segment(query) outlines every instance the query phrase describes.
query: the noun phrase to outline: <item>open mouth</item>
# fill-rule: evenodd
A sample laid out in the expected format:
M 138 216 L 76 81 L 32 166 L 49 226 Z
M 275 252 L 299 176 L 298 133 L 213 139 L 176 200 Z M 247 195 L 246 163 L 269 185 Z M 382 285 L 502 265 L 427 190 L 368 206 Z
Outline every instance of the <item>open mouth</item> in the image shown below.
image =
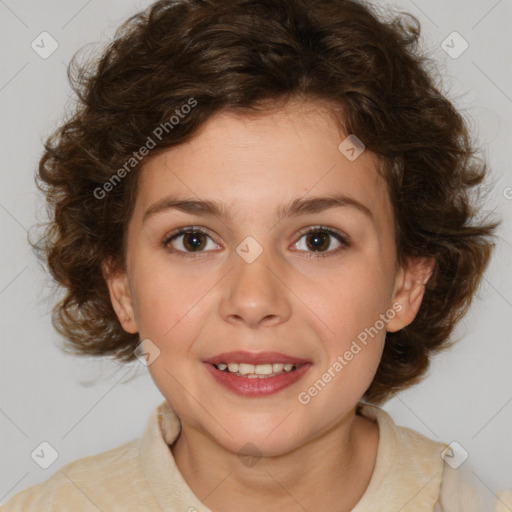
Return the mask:
M 299 365 L 288 363 L 266 363 L 262 364 L 240 363 L 221 363 L 212 365 L 221 371 L 229 373 L 235 376 L 249 378 L 269 378 L 296 371 Z
M 259 397 L 274 394 L 292 385 L 302 378 L 312 365 L 311 361 L 276 352 L 264 352 L 254 353 L 243 351 L 221 353 L 202 362 L 216 382 L 231 392 L 244 396 L 253 397 Z

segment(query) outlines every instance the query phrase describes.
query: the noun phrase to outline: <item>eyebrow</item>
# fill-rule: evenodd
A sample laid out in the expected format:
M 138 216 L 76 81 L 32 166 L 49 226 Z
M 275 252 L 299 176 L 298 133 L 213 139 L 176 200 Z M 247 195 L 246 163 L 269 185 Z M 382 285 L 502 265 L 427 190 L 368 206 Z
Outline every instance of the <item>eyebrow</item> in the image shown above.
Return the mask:
M 279 221 L 285 218 L 295 216 L 321 212 L 331 208 L 340 207 L 349 207 L 363 214 L 374 223 L 375 219 L 369 208 L 355 199 L 344 194 L 333 194 L 335 195 L 322 196 L 307 198 L 297 198 L 279 208 L 277 212 L 277 217 Z M 226 205 L 212 200 L 183 199 L 172 196 L 168 196 L 153 204 L 146 210 L 143 216 L 143 222 L 154 215 L 174 209 L 187 213 L 203 216 L 215 216 L 231 221 L 233 217 L 232 213 Z

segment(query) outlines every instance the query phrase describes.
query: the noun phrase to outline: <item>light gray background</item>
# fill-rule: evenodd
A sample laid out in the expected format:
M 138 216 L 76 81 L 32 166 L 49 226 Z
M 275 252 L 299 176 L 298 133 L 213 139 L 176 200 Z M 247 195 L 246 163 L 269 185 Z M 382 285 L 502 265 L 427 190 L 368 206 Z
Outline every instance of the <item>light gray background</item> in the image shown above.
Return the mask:
M 140 436 L 153 408 L 163 400 L 141 363 L 121 367 L 106 360 L 80 359 L 62 354 L 57 347 L 59 340 L 50 323 L 50 283 L 30 251 L 26 238 L 28 229 L 37 221 L 44 220 L 44 204 L 32 180 L 44 139 L 57 125 L 70 96 L 65 67 L 74 52 L 88 42 L 105 42 L 119 24 L 150 1 L 92 0 L 54 0 L 46 3 L 33 0 L 0 0 L 1 67 L 0 84 L 1 153 L 0 222 L 2 233 L 0 269 L 0 303 L 2 352 L 0 383 L 0 416 L 1 442 L 0 504 L 25 487 L 49 478 L 58 468 L 77 458 L 107 450 Z M 402 0 L 398 2 L 380 2 L 415 14 L 421 22 L 426 45 L 438 62 L 448 94 L 471 119 L 494 174 L 486 206 L 504 219 L 498 248 L 477 299 L 455 334 L 464 341 L 435 359 L 427 380 L 388 402 L 384 408 L 391 413 L 396 423 L 408 426 L 436 440 L 459 442 L 469 453 L 468 460 L 486 493 L 512 488 L 512 342 L 511 338 L 512 294 L 511 259 L 512 162 L 512 98 L 511 41 L 512 1 L 452 1 Z M 53 465 L 43 471 L 29 455 L 43 441 L 48 441 L 60 455 Z M 42 31 L 48 31 L 60 46 L 49 58 L 43 59 L 31 49 L 31 43 Z M 470 46 L 457 60 L 448 56 L 440 45 L 454 30 L 460 33 Z

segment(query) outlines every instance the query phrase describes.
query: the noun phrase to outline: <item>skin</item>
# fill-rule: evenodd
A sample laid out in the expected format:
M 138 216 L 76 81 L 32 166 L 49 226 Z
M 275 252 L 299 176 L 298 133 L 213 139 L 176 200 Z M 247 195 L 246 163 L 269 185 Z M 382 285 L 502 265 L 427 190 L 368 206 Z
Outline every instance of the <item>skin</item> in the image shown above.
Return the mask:
M 293 100 L 273 111 L 250 117 L 223 112 L 212 117 L 190 141 L 148 159 L 141 172 L 135 207 L 127 229 L 126 269 L 114 272 L 104 267 L 113 306 L 124 329 L 152 341 L 161 353 L 148 367 L 154 382 L 182 420 L 182 433 L 171 448 L 179 469 L 198 498 L 213 511 L 327 510 L 350 511 L 363 495 L 373 472 L 378 445 L 378 425 L 355 414 L 356 405 L 372 381 L 384 347 L 385 331 L 395 332 L 412 322 L 418 310 L 434 262 L 424 259 L 411 260 L 403 269 L 396 264 L 392 207 L 383 178 L 377 174 L 377 157 L 367 150 L 351 162 L 337 148 L 344 137 L 325 104 Z M 238 396 L 217 384 L 201 362 L 209 357 L 234 350 L 275 351 L 311 360 L 312 366 L 300 381 L 273 395 L 259 398 Z M 352 340 L 398 302 L 402 310 L 306 405 L 299 403 L 298 394 L 306 390 L 350 347 Z M 295 199 L 332 195 L 333 191 L 341 192 L 369 208 L 371 218 L 352 205 L 278 219 L 276 209 Z M 194 214 L 173 209 L 162 210 L 144 219 L 144 212 L 170 194 L 182 198 L 221 201 L 232 218 Z M 301 235 L 300 230 L 320 225 L 339 230 L 350 241 L 346 247 L 331 235 L 323 252 L 316 252 L 310 235 Z M 207 233 L 201 253 L 191 251 L 190 236 L 179 236 L 165 247 L 163 242 L 179 228 L 188 226 L 200 227 Z M 250 264 L 237 254 L 236 247 L 250 235 L 264 251 Z M 254 465 L 246 465 L 237 454 L 252 454 L 247 442 L 256 447 L 259 457 Z

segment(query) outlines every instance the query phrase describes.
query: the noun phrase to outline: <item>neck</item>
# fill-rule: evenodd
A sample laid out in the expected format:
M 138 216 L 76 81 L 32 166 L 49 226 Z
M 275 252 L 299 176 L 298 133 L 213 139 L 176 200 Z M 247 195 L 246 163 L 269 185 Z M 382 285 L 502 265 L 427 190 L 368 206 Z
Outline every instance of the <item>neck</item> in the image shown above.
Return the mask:
M 279 456 L 267 457 L 241 457 L 225 449 L 209 437 L 183 421 L 180 436 L 171 448 L 178 468 L 195 495 L 213 511 L 233 512 L 243 510 L 247 512 L 263 512 L 283 509 L 312 511 L 329 510 L 342 512 L 352 510 L 365 492 L 373 472 L 378 444 L 378 425 L 362 416 L 356 416 L 354 408 L 350 413 L 317 438 L 311 440 L 291 452 Z

